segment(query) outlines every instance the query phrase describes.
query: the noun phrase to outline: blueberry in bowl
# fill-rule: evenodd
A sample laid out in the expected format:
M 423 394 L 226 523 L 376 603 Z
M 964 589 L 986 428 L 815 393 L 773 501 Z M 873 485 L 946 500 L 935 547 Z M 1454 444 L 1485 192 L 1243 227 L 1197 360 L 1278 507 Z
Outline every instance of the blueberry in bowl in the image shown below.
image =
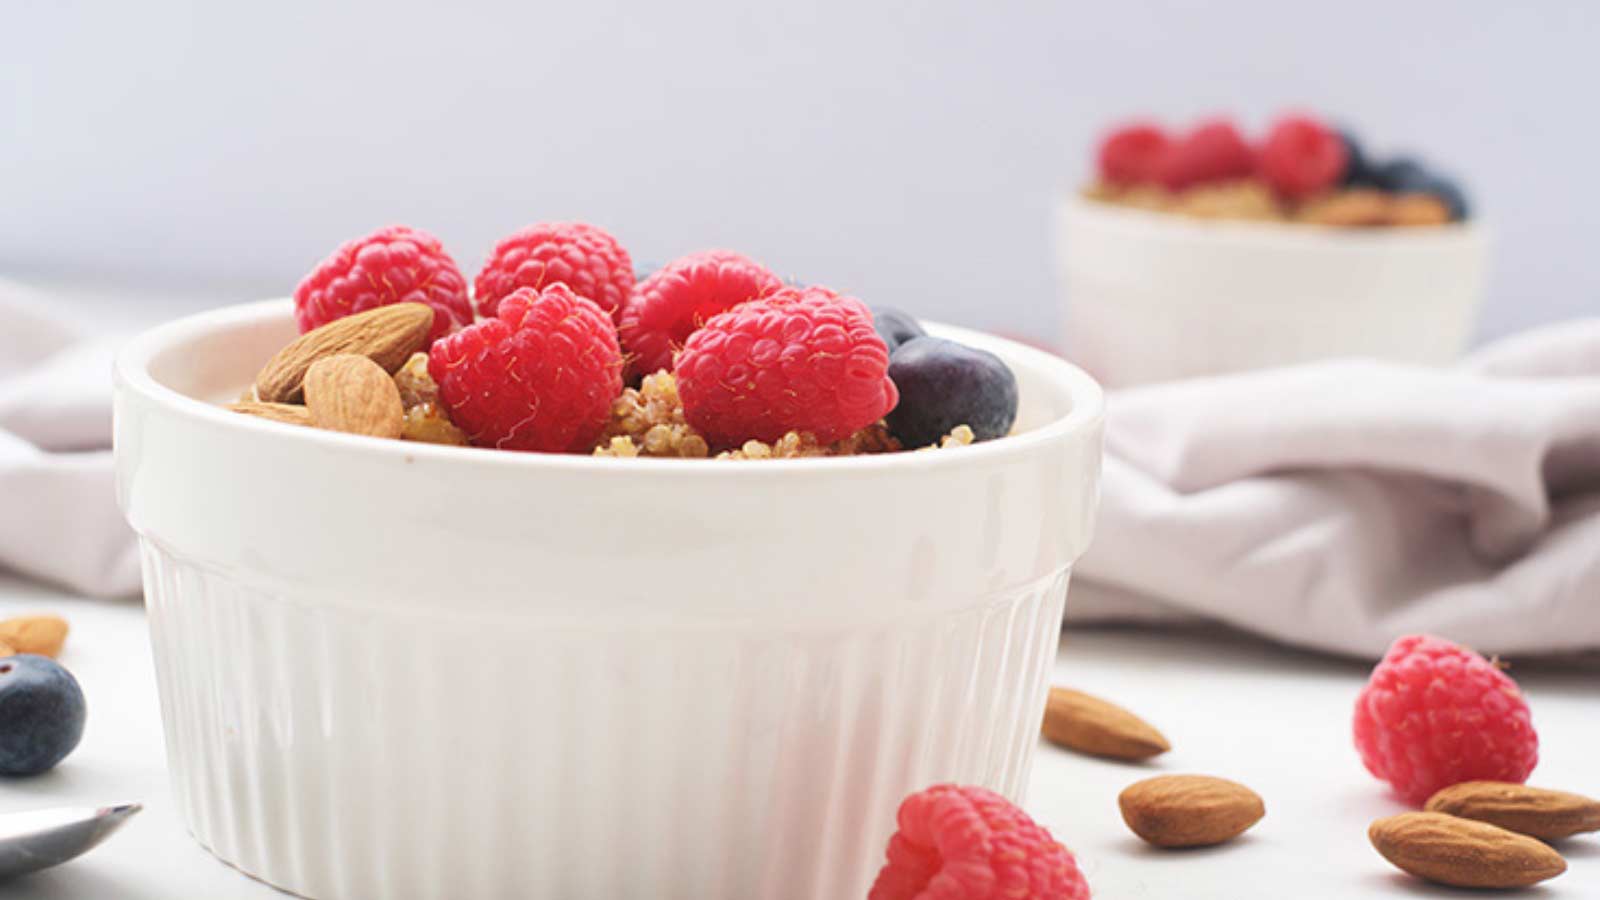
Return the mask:
M 908 447 L 929 446 L 956 427 L 965 424 L 971 428 L 977 441 L 989 440 L 1007 435 L 1015 422 L 1019 398 L 1017 380 L 1010 368 L 996 355 L 943 338 L 922 335 L 906 341 L 891 352 L 888 374 L 899 392 L 899 402 L 885 419 L 891 432 Z
M 884 341 L 891 353 L 901 345 L 917 337 L 925 336 L 926 332 L 914 317 L 894 307 L 879 306 L 872 309 L 875 329 Z
M 0 775 L 34 775 L 49 770 L 73 751 L 81 740 L 86 718 L 86 706 L 83 693 L 76 679 L 58 663 L 44 656 L 24 654 L 0 659 Z

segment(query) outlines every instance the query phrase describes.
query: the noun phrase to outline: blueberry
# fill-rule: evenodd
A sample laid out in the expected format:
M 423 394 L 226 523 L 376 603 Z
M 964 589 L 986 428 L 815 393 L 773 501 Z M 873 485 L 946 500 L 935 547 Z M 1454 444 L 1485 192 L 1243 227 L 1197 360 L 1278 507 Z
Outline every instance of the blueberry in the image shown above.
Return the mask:
M 84 696 L 75 678 L 65 669 L 49 658 L 35 655 L 18 655 L 0 659 L 0 775 L 33 775 L 52 768 L 76 748 L 83 733 L 86 715 Z
M 1470 208 L 1465 194 L 1455 181 L 1442 175 L 1434 174 L 1419 187 L 1422 192 L 1434 195 L 1449 209 L 1452 220 L 1460 221 L 1468 217 Z
M 887 345 L 891 353 L 901 345 L 916 337 L 924 336 L 925 332 L 915 318 L 904 312 L 891 307 L 874 307 L 873 312 L 875 328 Z
M 1378 185 L 1378 173 L 1358 141 L 1349 129 L 1340 129 L 1337 134 L 1344 145 L 1347 156 L 1346 170 L 1342 183 L 1347 186 L 1356 187 L 1372 187 Z
M 1388 191 L 1401 192 L 1419 191 L 1433 176 L 1422 163 L 1412 157 L 1398 157 L 1375 167 L 1376 186 Z
M 1401 157 L 1377 167 L 1378 186 L 1386 190 L 1401 193 L 1427 193 L 1437 197 L 1448 207 L 1452 219 L 1459 221 L 1468 217 L 1469 205 L 1463 191 L 1455 181 L 1437 173 L 1413 158 Z
M 909 448 L 932 445 L 958 425 L 970 425 L 978 441 L 1006 436 L 1014 423 L 1018 407 L 1018 381 L 1007 365 L 994 354 L 941 338 L 922 336 L 909 339 L 891 353 L 888 373 L 900 393 L 898 405 L 886 416 L 890 432 Z

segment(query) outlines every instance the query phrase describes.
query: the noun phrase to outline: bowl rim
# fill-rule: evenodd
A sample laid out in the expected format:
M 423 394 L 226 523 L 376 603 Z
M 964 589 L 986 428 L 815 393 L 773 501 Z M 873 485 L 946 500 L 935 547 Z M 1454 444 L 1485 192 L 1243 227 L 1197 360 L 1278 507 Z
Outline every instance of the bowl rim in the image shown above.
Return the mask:
M 118 351 L 113 369 L 119 391 L 138 396 L 170 415 L 193 423 L 255 435 L 264 440 L 304 442 L 334 450 L 378 455 L 400 460 L 427 459 L 442 465 L 464 465 L 583 472 L 671 473 L 691 477 L 763 477 L 761 473 L 823 471 L 837 474 L 914 468 L 935 469 L 1027 455 L 1053 443 L 1077 441 L 1092 436 L 1104 418 L 1105 403 L 1102 388 L 1087 373 L 1058 356 L 1011 340 L 968 329 L 924 321 L 930 333 L 996 353 L 1009 363 L 1019 363 L 1043 372 L 1065 388 L 1071 406 L 1066 414 L 1030 431 L 964 447 L 953 453 L 904 452 L 837 457 L 762 460 L 758 466 L 735 460 L 597 457 L 592 455 L 519 452 L 382 439 L 290 425 L 231 412 L 221 406 L 185 395 L 157 381 L 150 371 L 151 363 L 164 352 L 211 335 L 274 318 L 290 318 L 293 301 L 280 298 L 220 307 L 170 321 L 137 334 Z
M 1092 219 L 1096 226 L 1113 228 L 1128 234 L 1140 233 L 1174 240 L 1183 239 L 1220 245 L 1250 244 L 1280 249 L 1386 249 L 1457 244 L 1464 246 L 1482 245 L 1490 239 L 1492 229 L 1478 214 L 1464 221 L 1426 227 L 1355 228 L 1307 223 L 1260 222 L 1244 220 L 1206 219 L 1113 204 L 1070 191 L 1062 199 L 1061 207 L 1066 216 Z

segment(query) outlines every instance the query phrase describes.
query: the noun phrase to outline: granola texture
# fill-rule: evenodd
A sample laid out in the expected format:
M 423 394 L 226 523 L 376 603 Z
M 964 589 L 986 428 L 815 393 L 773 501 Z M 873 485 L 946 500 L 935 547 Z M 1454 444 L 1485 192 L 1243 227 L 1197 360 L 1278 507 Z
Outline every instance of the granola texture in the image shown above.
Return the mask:
M 639 388 L 627 388 L 613 403 L 607 428 L 591 453 L 596 456 L 627 458 L 648 457 L 743 460 L 788 459 L 847 456 L 897 452 L 906 449 L 881 420 L 831 444 L 820 444 L 811 433 L 791 431 L 772 443 L 750 440 L 737 447 L 714 453 L 708 442 L 685 420 L 674 374 L 664 370 L 644 377 Z M 401 434 L 402 440 L 462 446 L 471 444 L 466 433 L 452 423 L 438 399 L 438 386 L 428 372 L 428 354 L 418 351 L 393 376 L 404 410 Z M 967 446 L 976 439 L 970 427 L 961 424 L 925 450 Z M 241 394 L 241 402 L 252 402 L 256 395 L 253 387 Z
M 1219 183 L 1203 184 L 1175 192 L 1154 184 L 1118 185 L 1099 180 L 1082 190 L 1084 198 L 1118 206 L 1181 215 L 1197 219 L 1290 223 L 1351 228 L 1435 226 L 1451 222 L 1450 209 L 1437 197 L 1427 194 L 1398 194 L 1365 187 L 1341 188 L 1319 194 L 1297 203 L 1281 201 L 1261 179 L 1249 178 Z
M 644 377 L 639 388 L 628 388 L 613 402 L 610 420 L 594 452 L 596 456 L 704 458 L 711 454 L 708 442 L 685 421 L 674 375 L 662 371 Z
M 428 372 L 428 354 L 419 352 L 412 355 L 406 363 L 395 373 L 394 378 L 405 412 L 401 435 L 402 439 L 421 442 L 464 446 L 469 443 L 466 434 L 452 423 L 438 401 L 438 387 Z
M 664 370 L 645 377 L 639 388 L 628 388 L 613 404 L 611 419 L 593 455 L 626 458 L 638 457 L 709 458 L 736 460 L 790 459 L 887 453 L 905 449 L 881 421 L 831 444 L 821 444 L 809 433 L 791 431 L 772 443 L 753 440 L 713 455 L 708 442 L 685 421 L 674 375 Z M 973 432 L 965 425 L 959 426 L 932 448 L 963 446 L 973 443 Z

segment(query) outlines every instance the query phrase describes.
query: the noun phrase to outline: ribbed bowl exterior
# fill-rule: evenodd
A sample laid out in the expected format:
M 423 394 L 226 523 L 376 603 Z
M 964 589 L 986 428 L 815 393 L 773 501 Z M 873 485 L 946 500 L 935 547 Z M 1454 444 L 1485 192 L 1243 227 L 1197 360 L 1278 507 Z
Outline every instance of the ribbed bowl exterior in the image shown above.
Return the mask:
M 940 781 L 980 784 L 1017 799 L 1026 784 L 1067 587 L 1065 570 L 969 610 L 867 631 L 776 634 L 758 629 L 615 633 L 598 643 L 592 634 L 522 622 L 439 621 L 305 608 L 182 560 L 147 541 L 144 546 L 146 589 L 171 769 L 182 814 L 196 837 L 222 859 L 275 886 L 313 898 L 681 898 L 697 900 L 827 900 L 863 896 L 879 864 L 900 796 Z

